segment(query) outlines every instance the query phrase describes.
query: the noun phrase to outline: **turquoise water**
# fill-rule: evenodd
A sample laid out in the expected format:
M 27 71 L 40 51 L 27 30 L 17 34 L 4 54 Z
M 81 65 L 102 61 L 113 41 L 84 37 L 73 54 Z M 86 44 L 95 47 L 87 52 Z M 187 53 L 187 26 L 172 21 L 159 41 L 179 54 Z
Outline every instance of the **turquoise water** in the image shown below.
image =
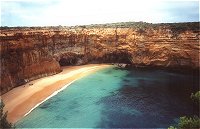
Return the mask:
M 192 103 L 189 98 L 191 92 L 195 90 L 198 85 L 197 77 L 190 74 L 189 75 L 161 70 L 137 70 L 139 69 L 125 70 L 119 69 L 115 67 L 110 67 L 96 72 L 78 80 L 62 91 L 42 104 L 25 117 L 16 123 L 17 128 L 91 128 L 128 128 L 132 127 L 137 128 L 165 128 L 177 123 L 177 118 L 184 115 L 189 115 L 196 114 L 196 112 L 193 108 Z

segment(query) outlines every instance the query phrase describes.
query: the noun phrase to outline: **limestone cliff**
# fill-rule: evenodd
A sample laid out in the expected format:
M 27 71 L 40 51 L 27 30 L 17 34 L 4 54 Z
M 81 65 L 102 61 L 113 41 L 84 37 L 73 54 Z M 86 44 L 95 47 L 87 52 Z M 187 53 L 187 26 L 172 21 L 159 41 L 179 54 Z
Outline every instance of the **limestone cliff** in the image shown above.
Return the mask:
M 174 68 L 180 68 L 199 69 L 199 57 L 200 53 L 199 49 L 199 37 L 200 39 L 199 22 L 195 23 L 187 23 L 165 24 L 134 23 L 126 23 L 114 24 L 68 27 L 37 27 L 11 28 L 1 27 L 0 43 L 1 47 L 0 49 L 1 57 L 1 94 L 6 92 L 15 87 L 37 78 L 50 75 L 55 74 L 61 71 L 60 65 L 73 65 L 89 63 L 127 63 L 133 66 L 154 66 Z

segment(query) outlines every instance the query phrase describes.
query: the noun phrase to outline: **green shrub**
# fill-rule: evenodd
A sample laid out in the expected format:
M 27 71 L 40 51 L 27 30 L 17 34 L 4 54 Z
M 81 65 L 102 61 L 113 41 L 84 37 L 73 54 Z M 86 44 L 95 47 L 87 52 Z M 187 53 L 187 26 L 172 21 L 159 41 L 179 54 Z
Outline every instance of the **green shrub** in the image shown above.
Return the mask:
M 200 118 L 196 116 L 192 117 L 188 117 L 184 116 L 185 117 L 180 117 L 178 125 L 178 127 L 171 126 L 167 129 L 199 129 L 200 127 Z
M 11 122 L 10 124 L 7 120 L 7 111 L 5 114 L 3 111 L 4 106 L 5 106 L 3 102 L 1 100 L 0 105 L 0 118 L 1 124 L 0 125 L 0 129 L 13 128 Z
M 169 127 L 167 128 L 169 129 L 178 129 L 175 127 L 171 126 Z
M 191 99 L 195 102 L 193 103 L 199 104 L 200 102 L 200 91 L 196 92 L 194 95 L 192 92 L 191 97 Z
M 178 128 L 183 129 L 193 129 L 200 128 L 200 118 L 196 116 L 192 117 L 188 117 L 184 116 L 185 117 L 180 117 L 180 121 L 178 125 Z
M 178 126 L 177 128 L 172 126 L 171 126 L 167 129 L 178 129 L 176 128 L 181 129 L 199 129 L 200 127 L 200 118 L 197 116 L 189 117 L 183 116 L 185 117 L 180 117 L 179 121 Z M 196 92 L 194 95 L 192 92 L 191 97 L 191 98 L 195 104 L 197 104 L 199 107 L 200 99 L 200 91 Z

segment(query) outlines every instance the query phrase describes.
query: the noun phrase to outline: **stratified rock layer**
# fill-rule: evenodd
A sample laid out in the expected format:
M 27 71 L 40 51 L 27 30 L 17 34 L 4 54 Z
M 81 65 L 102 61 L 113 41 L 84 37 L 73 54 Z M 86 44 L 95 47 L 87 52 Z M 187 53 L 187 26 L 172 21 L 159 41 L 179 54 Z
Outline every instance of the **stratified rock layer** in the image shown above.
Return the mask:
M 76 65 L 88 63 L 125 63 L 130 64 L 133 66 L 146 66 L 155 67 L 155 66 L 171 68 L 178 68 L 199 69 L 199 44 L 200 32 L 198 27 L 200 23 L 169 24 L 152 24 L 144 23 L 145 27 L 137 26 L 139 23 L 134 26 L 129 27 L 116 25 L 112 26 L 90 26 L 66 27 L 21 28 L 1 28 L 1 42 L 0 40 L 1 47 L 0 51 L 1 55 L 1 94 L 6 92 L 15 87 L 23 84 L 31 80 L 50 75 L 55 74 L 61 71 L 60 64 L 61 66 L 68 65 Z

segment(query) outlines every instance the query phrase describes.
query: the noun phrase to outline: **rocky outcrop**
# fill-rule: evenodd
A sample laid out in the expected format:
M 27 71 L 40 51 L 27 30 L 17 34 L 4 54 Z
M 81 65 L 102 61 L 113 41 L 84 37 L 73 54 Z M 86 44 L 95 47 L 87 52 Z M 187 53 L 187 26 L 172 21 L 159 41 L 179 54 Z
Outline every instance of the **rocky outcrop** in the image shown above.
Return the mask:
M 37 78 L 50 75 L 55 74 L 61 71 L 60 66 L 67 65 L 77 65 L 88 63 L 125 63 L 130 64 L 133 66 L 155 66 L 171 68 L 180 68 L 199 69 L 199 57 L 200 53 L 199 48 L 199 37 L 200 39 L 199 23 L 156 24 L 142 23 L 128 24 L 122 23 L 124 24 L 110 25 L 98 25 L 71 27 L 60 27 L 12 28 L 1 28 L 0 43 L 1 47 L 0 51 L 1 55 L 1 94 L 6 92 L 15 87 Z
M 27 36 L 15 34 L 16 35 L 3 37 L 2 36 L 1 43 L 1 92 L 3 93 L 19 85 L 21 85 L 31 80 L 50 75 L 57 73 L 61 71 L 59 63 L 54 59 L 52 57 L 52 53 L 49 52 L 49 48 L 40 41 L 35 39 L 35 41 L 31 36 Z

